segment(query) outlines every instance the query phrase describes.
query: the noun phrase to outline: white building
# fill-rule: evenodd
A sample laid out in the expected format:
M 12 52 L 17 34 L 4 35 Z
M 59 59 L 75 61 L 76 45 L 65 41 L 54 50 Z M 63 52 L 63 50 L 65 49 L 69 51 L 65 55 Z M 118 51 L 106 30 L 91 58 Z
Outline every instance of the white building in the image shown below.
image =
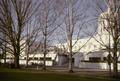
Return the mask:
M 78 41 L 76 40 L 74 40 L 72 41 L 73 45 L 74 45 L 72 50 L 73 52 L 77 52 L 75 53 L 77 54 L 73 55 L 74 61 L 74 65 L 75 67 L 84 68 L 89 68 L 104 69 L 108 69 L 109 67 L 107 61 L 106 62 L 109 53 L 107 52 L 109 51 L 104 50 L 107 48 L 104 46 L 108 46 L 109 44 L 109 39 L 110 41 L 110 45 L 112 48 L 112 42 L 113 44 L 112 38 L 108 33 L 107 31 L 106 33 L 103 27 L 108 26 L 108 22 L 105 19 L 105 17 L 109 15 L 110 11 L 111 10 L 107 9 L 109 10 L 101 14 L 98 21 L 99 21 L 98 24 L 98 31 L 97 33 L 94 37 L 90 38 L 79 39 Z M 60 45 L 62 44 L 57 44 L 56 46 L 63 49 L 63 45 L 64 47 L 64 48 L 68 49 L 68 47 L 67 43 L 63 43 L 65 44 Z M 120 71 L 120 63 L 118 63 L 118 68 Z M 111 66 L 113 70 L 113 66 L 111 62 Z M 119 56 L 118 61 L 120 61 L 120 57 Z M 76 43 L 75 46 L 74 43 L 75 43 Z
M 8 44 L 5 46 L 8 47 L 8 49 L 6 48 L 7 52 L 6 50 L 6 55 L 5 56 L 7 57 L 2 57 L 4 58 L 3 59 L 0 59 L 0 62 L 4 63 L 4 61 L 6 60 L 6 63 L 13 63 L 14 61 L 14 55 L 10 53 L 11 51 L 9 48 L 14 49 L 13 48 L 10 44 Z M 25 40 L 21 40 L 20 44 L 21 46 L 20 50 L 22 50 L 20 53 L 19 59 L 20 57 L 20 59 L 25 56 L 26 47 L 25 49 L 26 43 L 25 44 L 26 41 Z M 4 59 L 5 58 L 7 58 L 5 60 Z M 10 51 L 10 52 L 9 53 L 9 51 Z
M 28 54 L 28 60 L 29 58 L 28 65 L 43 65 L 44 56 L 43 52 L 36 52 L 32 54 Z M 46 57 L 46 66 L 52 66 L 56 64 L 57 61 L 58 63 L 58 58 L 57 54 L 53 49 L 55 48 L 51 47 L 53 48 L 50 48 L 49 52 L 47 52 Z M 19 57 L 19 61 L 20 65 L 26 65 L 26 59 L 27 61 L 26 57 L 27 59 L 26 48 L 24 48 L 21 53 Z M 7 53 L 6 54 L 6 62 L 12 64 L 10 63 L 14 63 L 14 55 Z M 0 62 L 4 63 L 4 59 L 0 59 Z M 23 43 L 25 43 L 25 41 L 21 41 L 21 45 Z
M 98 32 L 94 37 L 90 38 L 90 37 L 77 40 L 73 40 L 73 44 L 76 43 L 73 47 L 72 51 L 77 54 L 75 54 L 73 55 L 74 61 L 74 66 L 76 67 L 83 68 L 87 68 L 104 69 L 108 69 L 108 65 L 106 60 L 108 55 L 108 52 L 102 49 L 105 49 L 104 45 L 109 45 L 109 40 L 110 38 L 111 45 L 112 47 L 112 38 L 108 33 L 104 31 L 103 25 L 108 25 L 107 21 L 102 17 L 106 17 L 110 12 L 108 8 L 108 11 L 101 14 L 98 21 L 99 21 L 98 24 Z M 49 51 L 47 55 L 46 56 L 46 66 L 53 66 L 54 64 L 55 63 L 59 65 L 60 66 L 65 65 L 63 64 L 67 63 L 68 57 L 67 58 L 68 53 L 67 55 L 68 49 L 68 44 L 66 43 L 62 43 L 64 44 L 56 44 L 56 47 L 60 48 L 62 50 L 58 50 L 60 51 L 60 54 L 58 54 L 53 51 Z M 29 54 L 29 57 L 30 61 L 28 63 L 29 65 L 34 64 L 43 64 L 43 53 L 37 53 L 35 54 Z M 20 58 L 20 64 L 26 64 L 26 60 L 25 49 L 22 53 L 23 57 Z M 120 62 L 118 65 L 118 69 L 120 70 Z M 8 58 L 12 58 L 14 56 L 8 56 Z M 64 52 L 61 51 L 67 51 L 65 55 Z M 118 60 L 120 61 L 120 57 Z M 10 60 L 11 59 L 7 60 L 10 61 Z M 4 61 L 2 60 L 1 60 L 2 62 Z

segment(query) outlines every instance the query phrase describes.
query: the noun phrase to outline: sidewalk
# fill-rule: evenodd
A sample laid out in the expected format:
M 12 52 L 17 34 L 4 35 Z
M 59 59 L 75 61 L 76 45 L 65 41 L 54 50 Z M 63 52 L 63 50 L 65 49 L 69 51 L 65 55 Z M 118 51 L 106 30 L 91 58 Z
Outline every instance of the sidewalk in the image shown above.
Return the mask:
M 87 68 L 77 68 L 75 67 L 72 69 L 76 72 L 108 72 L 110 70 L 103 69 L 99 69 Z M 68 71 L 68 67 L 48 67 L 48 69 L 55 71 Z

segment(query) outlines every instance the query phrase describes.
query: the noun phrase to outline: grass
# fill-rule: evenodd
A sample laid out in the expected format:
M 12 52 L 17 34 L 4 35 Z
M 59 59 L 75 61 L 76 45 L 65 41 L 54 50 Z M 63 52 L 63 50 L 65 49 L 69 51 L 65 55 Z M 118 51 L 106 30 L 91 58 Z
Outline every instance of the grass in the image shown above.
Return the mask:
M 92 77 L 87 76 L 86 78 L 86 76 L 82 77 L 74 74 L 64 73 L 50 72 L 37 71 L 25 70 L 11 69 L 0 68 L 0 81 L 114 81 L 112 80 L 105 79 Z

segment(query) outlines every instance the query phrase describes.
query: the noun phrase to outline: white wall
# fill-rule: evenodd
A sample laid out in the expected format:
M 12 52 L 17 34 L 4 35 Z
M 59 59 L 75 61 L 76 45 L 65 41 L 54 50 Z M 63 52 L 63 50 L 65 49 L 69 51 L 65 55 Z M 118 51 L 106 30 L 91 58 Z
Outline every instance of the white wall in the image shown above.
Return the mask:
M 109 67 L 107 63 L 90 63 L 86 62 L 82 62 L 79 64 L 79 68 L 84 68 L 97 69 L 109 69 Z M 118 65 L 118 70 L 120 70 L 120 62 Z M 111 64 L 111 69 L 113 69 L 113 64 Z
M 39 64 L 43 64 L 43 61 L 34 60 L 30 60 L 28 64 L 31 65 L 33 63 Z M 46 66 L 52 66 L 53 65 L 53 61 L 46 61 Z
M 84 60 L 84 54 L 82 53 L 78 53 L 74 55 L 73 54 L 74 61 L 74 65 L 75 67 L 79 67 L 80 61 L 83 60 Z
M 67 58 L 67 57 L 63 55 L 59 55 L 58 58 L 58 66 L 61 66 L 66 63 L 68 59 Z

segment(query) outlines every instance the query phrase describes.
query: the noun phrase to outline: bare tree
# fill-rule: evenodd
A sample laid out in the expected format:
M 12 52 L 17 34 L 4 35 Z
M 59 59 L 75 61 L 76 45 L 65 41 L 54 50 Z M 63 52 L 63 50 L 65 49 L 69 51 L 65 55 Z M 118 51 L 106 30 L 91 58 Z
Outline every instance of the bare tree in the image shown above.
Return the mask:
M 31 17 L 33 13 L 32 12 L 32 1 L 30 0 L 1 0 L 0 3 L 0 29 L 2 32 L 3 33 L 6 35 L 7 40 L 5 40 L 1 38 L 0 39 L 7 43 L 8 47 L 7 45 L 7 49 L 9 49 L 9 51 L 6 51 L 9 53 L 13 55 L 14 55 L 14 63 L 16 68 L 19 68 L 19 57 L 21 53 L 22 49 L 21 48 L 23 44 L 21 44 L 21 42 L 23 39 L 22 35 L 26 24 Z
M 104 0 L 104 2 L 105 2 L 108 9 L 105 13 L 104 10 L 101 8 L 100 8 L 99 4 L 97 7 L 97 11 L 102 12 L 102 13 L 99 19 L 99 23 L 101 28 L 100 28 L 102 32 L 99 34 L 98 32 L 99 40 L 96 40 L 104 47 L 106 48 L 109 53 L 109 57 L 110 55 L 112 56 L 113 68 L 113 76 L 116 77 L 118 76 L 118 57 L 119 59 L 118 51 L 119 47 L 120 35 L 120 22 L 119 24 L 120 18 L 119 19 L 120 11 L 120 7 L 119 2 L 120 4 L 119 0 Z M 103 36 L 105 36 L 105 34 L 108 39 L 107 40 L 103 39 Z M 105 42 L 107 41 L 108 43 Z M 111 65 L 111 62 L 110 63 Z
M 6 65 L 6 49 L 7 51 L 6 46 L 6 42 L 5 42 L 1 40 L 0 41 L 0 55 L 1 55 L 0 59 L 4 59 L 4 65 Z M 0 34 L 2 39 L 6 40 L 6 36 L 1 32 Z
M 43 70 L 46 70 L 46 56 L 48 52 L 48 50 L 50 39 L 53 39 L 51 37 L 54 32 L 58 27 L 58 25 L 57 21 L 58 23 L 57 19 L 59 15 L 56 11 L 55 5 L 56 7 L 56 1 L 54 0 L 41 0 L 41 4 L 42 3 L 39 9 L 41 10 L 38 12 L 38 20 L 39 26 L 41 30 L 41 34 L 43 41 L 43 48 L 44 52 L 43 50 L 44 57 L 43 62 Z
M 40 29 L 38 25 L 37 26 L 37 22 L 33 21 L 34 18 L 30 20 L 29 23 L 28 25 L 27 23 L 26 30 L 26 35 L 24 32 L 26 39 L 26 43 L 25 41 L 26 44 L 23 48 L 23 49 L 26 48 L 26 53 L 25 51 L 26 55 L 25 53 L 26 59 L 26 67 L 28 67 L 28 62 L 30 61 L 29 56 L 31 54 L 37 53 L 39 49 L 39 51 L 40 51 L 39 47 L 40 49 L 41 43 L 40 34 L 39 36 Z
M 64 37 L 61 38 L 67 38 L 64 40 L 68 42 L 67 43 L 64 47 L 63 43 L 62 46 L 63 47 L 67 48 L 67 51 L 69 54 L 68 53 L 69 57 L 69 72 L 73 72 L 73 61 L 72 63 L 73 59 L 72 61 L 73 56 L 75 53 L 75 52 L 79 52 L 89 40 L 89 39 L 85 41 L 87 42 L 82 45 L 80 46 L 79 47 L 78 42 L 80 38 L 82 32 L 83 32 L 82 30 L 84 26 L 85 28 L 85 25 L 86 21 L 84 20 L 88 17 L 85 15 L 85 11 L 87 10 L 87 6 L 85 7 L 81 7 L 84 5 L 82 5 L 84 1 L 82 0 L 81 1 L 77 0 L 64 0 L 61 2 L 65 5 L 61 6 L 64 8 L 62 8 L 63 10 L 63 14 L 62 16 L 64 20 L 62 21 L 64 21 L 60 28 L 61 28 L 62 33 L 61 31 L 61 33 L 59 31 L 59 34 L 62 34 Z M 74 49 L 77 44 L 78 49 L 77 47 L 76 51 Z

